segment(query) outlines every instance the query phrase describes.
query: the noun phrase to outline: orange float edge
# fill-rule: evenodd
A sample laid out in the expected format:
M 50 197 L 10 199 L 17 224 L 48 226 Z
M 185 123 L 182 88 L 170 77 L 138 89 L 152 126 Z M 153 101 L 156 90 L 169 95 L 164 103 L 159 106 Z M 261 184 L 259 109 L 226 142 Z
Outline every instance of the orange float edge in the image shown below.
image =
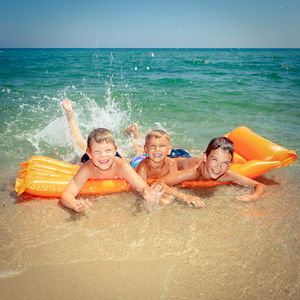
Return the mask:
M 273 169 L 287 166 L 293 163 L 297 160 L 297 155 L 295 151 L 289 150 L 258 135 L 245 126 L 242 126 L 235 129 L 226 135 L 234 144 L 235 152 L 231 169 L 240 174 L 250 178 L 255 178 Z M 76 173 L 80 166 L 78 166 L 43 156 L 33 156 L 28 160 L 20 164 L 21 170 L 15 184 L 15 191 L 19 194 L 26 193 L 35 196 L 55 198 L 59 198 L 67 184 Z M 116 180 L 89 180 L 81 191 L 79 195 L 91 195 L 116 193 L 131 190 L 131 186 L 124 180 L 118 179 Z M 180 187 L 210 187 L 231 182 L 221 182 L 210 180 L 208 181 L 187 181 L 180 184 Z

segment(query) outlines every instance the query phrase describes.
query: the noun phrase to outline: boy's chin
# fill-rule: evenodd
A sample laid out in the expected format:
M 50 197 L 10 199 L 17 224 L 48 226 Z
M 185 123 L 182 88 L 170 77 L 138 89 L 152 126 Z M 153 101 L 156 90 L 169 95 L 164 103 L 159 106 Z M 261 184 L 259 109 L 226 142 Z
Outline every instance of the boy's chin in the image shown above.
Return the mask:
M 152 161 L 154 163 L 161 163 L 166 159 L 159 158 L 161 159 L 156 159 L 158 158 L 154 159 L 150 159 L 150 161 Z
M 98 168 L 99 169 L 105 171 L 109 169 L 112 165 L 112 163 L 105 164 L 95 163 L 94 163 Z
M 149 156 L 150 160 L 158 162 L 159 161 L 164 161 L 165 160 L 167 156 L 153 157 L 154 156 L 150 157 Z

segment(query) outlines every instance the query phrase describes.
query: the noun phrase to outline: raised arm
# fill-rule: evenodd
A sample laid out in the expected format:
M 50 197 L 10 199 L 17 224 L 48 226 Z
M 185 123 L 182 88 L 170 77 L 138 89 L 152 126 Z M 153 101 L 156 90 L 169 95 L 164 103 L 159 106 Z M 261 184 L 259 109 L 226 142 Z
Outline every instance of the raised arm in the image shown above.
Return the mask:
M 67 117 L 70 129 L 71 136 L 76 143 L 77 145 L 82 151 L 84 153 L 86 150 L 87 145 L 81 133 L 75 118 L 71 100 L 67 99 L 64 99 L 62 102 L 62 106 L 67 113 Z

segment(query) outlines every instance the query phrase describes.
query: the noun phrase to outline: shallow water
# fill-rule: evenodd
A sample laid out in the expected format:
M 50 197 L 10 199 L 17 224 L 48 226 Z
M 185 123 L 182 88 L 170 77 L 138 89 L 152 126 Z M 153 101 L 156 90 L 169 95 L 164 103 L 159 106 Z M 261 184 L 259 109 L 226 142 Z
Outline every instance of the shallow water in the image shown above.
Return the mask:
M 196 156 L 203 151 L 210 138 L 225 133 L 240 125 L 245 125 L 264 137 L 300 153 L 299 120 L 299 50 L 198 50 L 146 50 L 18 50 L 0 53 L 2 71 L 0 75 L 1 123 L 0 222 L 0 288 L 4 299 L 51 299 L 59 297 L 66 299 L 221 299 L 298 299 L 300 294 L 299 279 L 300 264 L 299 219 L 300 202 L 299 161 L 288 167 L 271 171 L 257 179 L 267 185 L 267 190 L 260 201 L 248 203 L 235 202 L 236 195 L 250 191 L 240 187 L 229 185 L 206 189 L 184 190 L 202 197 L 206 203 L 206 209 L 191 208 L 180 202 L 174 202 L 171 206 L 158 208 L 145 206 L 138 195 L 131 193 L 116 194 L 95 198 L 94 207 L 85 213 L 76 214 L 61 207 L 56 200 L 42 200 L 24 195 L 19 197 L 12 191 L 20 163 L 36 153 L 75 163 L 79 161 L 79 152 L 69 136 L 67 122 L 59 102 L 66 96 L 72 99 L 80 128 L 85 136 L 93 127 L 104 126 L 112 130 L 122 151 L 130 158 L 134 152 L 129 139 L 123 136 L 122 129 L 137 120 L 144 135 L 149 127 L 166 129 L 171 135 L 173 144 L 187 149 Z
M 177 202 L 168 207 L 158 208 L 146 207 L 134 193 L 106 196 L 95 199 L 94 207 L 85 213 L 77 214 L 64 209 L 55 201 L 36 200 L 24 202 L 18 205 L 6 207 L 0 210 L 1 240 L 0 286 L 4 287 L 4 291 L 11 292 L 6 283 L 24 276 L 28 279 L 27 271 L 30 275 L 36 267 L 51 274 L 51 267 L 56 266 L 56 270 L 64 270 L 75 264 L 71 273 L 65 273 L 70 277 L 81 270 L 81 266 L 89 265 L 88 272 L 95 272 L 98 276 L 94 280 L 110 278 L 113 285 L 117 285 L 120 279 L 115 272 L 110 272 L 111 268 L 124 272 L 122 287 L 127 293 L 123 294 L 125 299 L 135 298 L 148 299 L 188 299 L 234 298 L 239 299 L 296 299 L 300 293 L 299 278 L 299 185 L 282 184 L 296 182 L 289 171 L 275 170 L 259 179 L 268 184 L 268 191 L 261 201 L 246 204 L 232 201 L 237 194 L 244 192 L 239 187 L 223 186 L 210 189 L 208 193 L 202 190 L 188 191 L 203 196 L 208 207 L 202 209 L 190 208 L 184 204 Z M 99 290 L 97 294 L 113 298 L 120 297 L 119 290 L 112 289 L 105 294 Z M 139 274 L 145 278 L 139 280 L 139 289 L 126 281 Z M 159 290 L 150 297 L 148 283 L 150 279 Z M 85 292 L 92 296 L 93 288 Z M 97 274 L 99 266 L 103 275 Z M 65 282 L 67 278 L 62 277 L 60 281 Z M 82 289 L 81 281 L 76 284 Z M 33 280 L 40 280 L 33 276 Z

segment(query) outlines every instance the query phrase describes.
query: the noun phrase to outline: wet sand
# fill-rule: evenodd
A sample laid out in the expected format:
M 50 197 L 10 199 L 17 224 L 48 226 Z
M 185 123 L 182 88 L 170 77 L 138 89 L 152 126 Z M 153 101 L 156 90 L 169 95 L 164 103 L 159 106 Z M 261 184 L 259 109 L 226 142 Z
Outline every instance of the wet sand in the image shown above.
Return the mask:
M 95 201 L 93 209 L 81 214 L 76 214 L 61 207 L 56 200 L 32 200 L 12 205 L 10 198 L 14 195 L 6 195 L 4 190 L 1 195 L 0 224 L 1 255 L 0 262 L 0 281 L 1 299 L 184 299 L 300 299 L 300 245 L 299 241 L 300 229 L 299 215 L 300 209 L 300 186 L 297 171 L 286 168 L 272 171 L 259 179 L 268 185 L 268 190 L 261 201 L 249 203 L 240 203 L 232 201 L 236 195 L 246 191 L 236 186 L 222 186 L 215 188 L 188 191 L 203 197 L 207 205 L 205 209 L 194 209 L 177 202 L 168 207 L 158 209 L 146 207 L 133 192 L 102 197 Z

